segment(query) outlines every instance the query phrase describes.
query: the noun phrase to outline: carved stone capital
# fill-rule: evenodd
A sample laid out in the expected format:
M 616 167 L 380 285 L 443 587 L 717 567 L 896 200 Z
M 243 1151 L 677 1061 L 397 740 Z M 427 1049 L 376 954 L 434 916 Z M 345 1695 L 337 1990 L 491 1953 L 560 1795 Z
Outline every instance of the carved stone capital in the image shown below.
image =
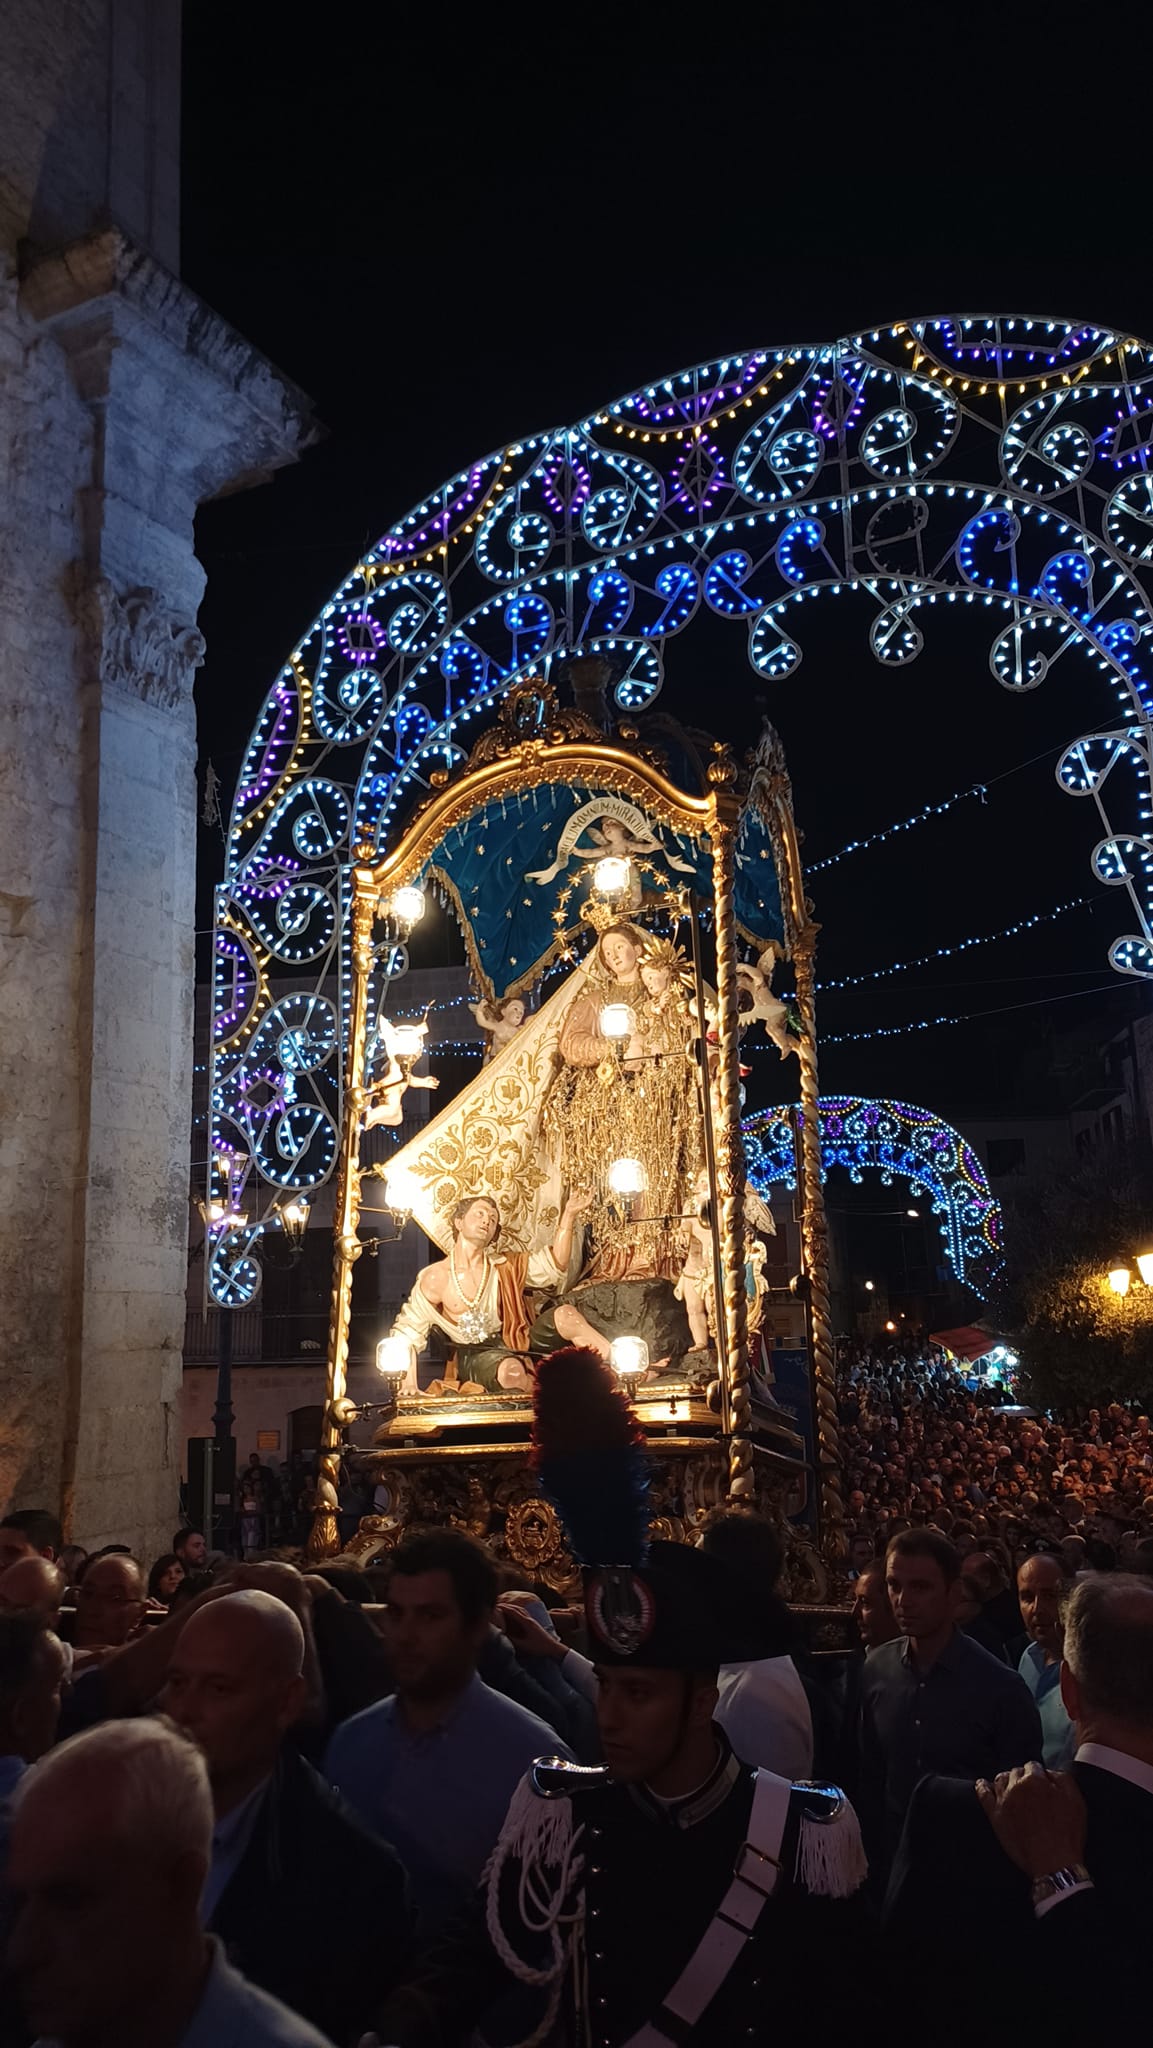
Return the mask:
M 174 711 L 191 698 L 195 670 L 204 659 L 205 639 L 193 622 L 172 613 L 157 590 L 143 587 L 119 593 L 106 577 L 88 586 L 81 601 L 80 612 L 96 643 L 97 665 L 101 684 L 130 693 L 164 710 Z

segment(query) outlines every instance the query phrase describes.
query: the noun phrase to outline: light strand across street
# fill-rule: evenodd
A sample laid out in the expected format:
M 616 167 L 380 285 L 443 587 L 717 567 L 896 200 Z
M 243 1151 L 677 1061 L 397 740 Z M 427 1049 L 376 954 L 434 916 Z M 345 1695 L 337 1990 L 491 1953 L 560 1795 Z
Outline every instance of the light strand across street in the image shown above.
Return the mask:
M 971 797 L 980 797 L 983 804 L 987 798 L 988 786 L 983 783 L 976 783 L 954 794 L 937 804 L 927 805 L 907 819 L 895 823 L 863 838 L 849 842 L 836 853 L 806 867 L 806 874 L 810 877 L 832 868 L 851 855 L 885 842 L 899 834 L 911 830 L 935 817 L 943 815 Z
M 855 987 L 954 956 L 979 946 L 990 945 L 1051 922 L 1095 900 L 1086 895 L 1056 905 L 1052 910 L 1035 914 L 991 933 L 973 935 L 951 945 L 935 949 L 928 953 L 857 975 L 817 982 L 816 987 L 822 993 Z

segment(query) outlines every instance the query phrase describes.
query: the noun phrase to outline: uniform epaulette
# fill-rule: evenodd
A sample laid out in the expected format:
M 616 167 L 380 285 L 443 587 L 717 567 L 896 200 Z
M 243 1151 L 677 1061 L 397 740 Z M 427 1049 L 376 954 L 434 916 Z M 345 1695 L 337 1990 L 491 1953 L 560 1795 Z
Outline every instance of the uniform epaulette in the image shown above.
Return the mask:
M 858 1819 L 843 1791 L 835 1785 L 808 1781 L 793 1781 L 790 1791 L 790 1816 L 797 1821 L 797 1850 L 794 1876 L 812 1897 L 848 1898 L 864 1884 L 868 1870 Z

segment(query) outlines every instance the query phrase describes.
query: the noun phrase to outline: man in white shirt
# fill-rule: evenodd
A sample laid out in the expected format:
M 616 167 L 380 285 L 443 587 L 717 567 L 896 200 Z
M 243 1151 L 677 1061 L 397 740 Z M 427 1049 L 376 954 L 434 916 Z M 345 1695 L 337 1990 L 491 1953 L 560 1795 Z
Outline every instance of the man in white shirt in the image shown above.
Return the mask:
M 774 1526 L 761 1516 L 742 1510 L 717 1510 L 706 1522 L 700 1548 L 723 1563 L 740 1586 L 740 1596 L 750 1624 L 750 1648 L 761 1647 L 777 1652 L 720 1668 L 715 1719 L 724 1730 L 738 1758 L 790 1780 L 812 1777 L 814 1744 L 811 1710 L 802 1680 L 787 1649 L 795 1634 L 788 1610 L 775 1592 L 783 1563 L 783 1547 Z

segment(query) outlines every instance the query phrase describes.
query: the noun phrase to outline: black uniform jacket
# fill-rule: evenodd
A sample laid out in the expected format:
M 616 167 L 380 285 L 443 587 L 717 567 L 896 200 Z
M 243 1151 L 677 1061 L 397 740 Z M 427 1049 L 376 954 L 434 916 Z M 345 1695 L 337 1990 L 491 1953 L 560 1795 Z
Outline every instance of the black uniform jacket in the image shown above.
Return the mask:
M 1121 2039 L 1148 2004 L 1150 1907 L 1153 1902 L 1153 1792 L 1093 1763 L 1075 1762 L 1072 1770 L 1086 1803 L 1088 1823 L 1084 1860 L 1095 1889 L 1056 1902 L 1038 1918 L 1032 1909 L 1030 1880 L 1006 1857 L 981 1809 L 971 1781 L 926 1777 L 914 1793 L 885 1901 L 885 1935 L 900 1981 L 912 2000 L 929 1996 L 939 2040 L 975 2043 L 994 2025 L 1008 2042 L 1039 2031 L 1047 2043 Z M 955 1968 L 958 1940 L 969 1946 L 972 1967 Z
M 574 1796 L 575 1820 L 584 1825 L 585 1972 L 570 1971 L 562 1999 L 562 2039 L 616 2048 L 657 2013 L 709 1925 L 732 1880 L 736 1859 L 746 1838 L 755 1774 L 725 1747 L 716 1771 L 694 1799 L 669 1808 L 638 1787 L 611 1785 Z M 858 2016 L 866 1931 L 860 1901 L 811 1898 L 793 1877 L 800 1804 L 795 1800 L 782 1847 L 780 1881 L 731 1973 L 689 2037 L 693 2048 L 735 2048 L 735 2044 L 795 2039 L 842 2048 Z M 482 1900 L 473 1913 L 426 1947 L 377 2022 L 378 2037 L 401 2048 L 453 2048 L 514 1982 L 488 1940 Z M 517 1870 L 509 1869 L 501 1890 L 501 1921 L 518 1953 L 537 1963 L 544 1959 L 522 1931 L 517 1910 Z
M 340 2048 L 361 2036 L 408 1959 L 411 1925 L 405 1872 L 395 1852 L 363 1824 L 342 1799 L 290 1745 L 284 1746 L 244 1854 L 219 1900 L 210 1925 L 243 1975 L 305 2017 Z

